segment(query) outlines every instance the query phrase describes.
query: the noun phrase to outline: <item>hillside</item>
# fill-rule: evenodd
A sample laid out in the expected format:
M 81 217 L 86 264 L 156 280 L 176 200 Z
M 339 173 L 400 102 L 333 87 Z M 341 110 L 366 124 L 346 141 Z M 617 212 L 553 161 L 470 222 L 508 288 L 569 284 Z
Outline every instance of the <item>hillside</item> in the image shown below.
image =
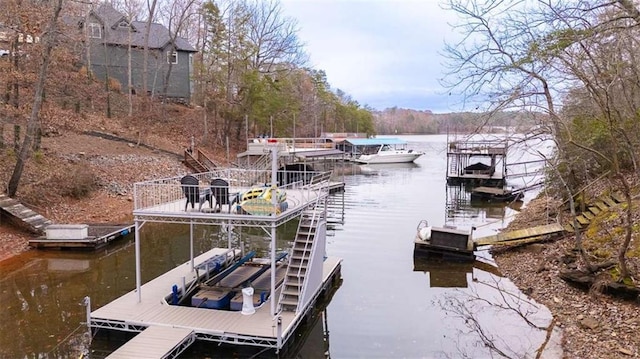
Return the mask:
M 57 109 L 56 118 L 65 118 L 54 125 L 47 123 L 40 150 L 33 153 L 25 168 L 16 197 L 21 202 L 56 223 L 120 223 L 132 221 L 132 184 L 139 181 L 185 174 L 188 170 L 181 162 L 184 149 L 189 146 L 193 135 L 197 144 L 222 164 L 227 155 L 210 139 L 204 138 L 198 109 L 179 105 L 167 105 L 166 112 L 171 114 L 172 120 L 153 121 L 153 114 L 146 119 L 131 119 L 124 116 L 110 119 L 97 115 L 80 116 Z M 3 220 L 0 224 L 0 260 L 13 253 L 27 249 L 29 234 L 21 231 Z M 12 125 L 4 124 L 3 131 L 5 147 L 0 150 L 0 181 L 6 186 L 15 165 L 16 153 L 12 145 L 14 132 Z M 102 138 L 101 134 L 120 138 L 120 141 Z

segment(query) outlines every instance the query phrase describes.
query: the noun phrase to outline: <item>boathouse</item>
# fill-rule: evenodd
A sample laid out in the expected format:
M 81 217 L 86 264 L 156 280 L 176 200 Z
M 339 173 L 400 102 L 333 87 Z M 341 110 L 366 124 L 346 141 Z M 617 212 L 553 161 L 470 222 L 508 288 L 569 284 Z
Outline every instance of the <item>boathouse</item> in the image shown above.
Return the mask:
M 451 185 L 462 184 L 466 184 L 479 185 L 493 187 L 503 187 L 506 183 L 506 159 L 508 147 L 506 140 L 476 140 L 472 141 L 452 141 L 447 143 L 447 183 Z

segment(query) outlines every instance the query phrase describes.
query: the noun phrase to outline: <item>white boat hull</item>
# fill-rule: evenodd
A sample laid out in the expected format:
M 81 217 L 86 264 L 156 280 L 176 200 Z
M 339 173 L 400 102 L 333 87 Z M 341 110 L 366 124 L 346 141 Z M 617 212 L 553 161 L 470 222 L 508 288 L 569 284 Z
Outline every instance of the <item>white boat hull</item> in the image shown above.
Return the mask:
M 360 163 L 369 164 L 392 163 L 405 163 L 412 162 L 421 156 L 423 153 L 415 151 L 385 151 L 385 153 L 380 152 L 375 154 L 369 155 L 362 155 L 358 157 L 355 161 Z

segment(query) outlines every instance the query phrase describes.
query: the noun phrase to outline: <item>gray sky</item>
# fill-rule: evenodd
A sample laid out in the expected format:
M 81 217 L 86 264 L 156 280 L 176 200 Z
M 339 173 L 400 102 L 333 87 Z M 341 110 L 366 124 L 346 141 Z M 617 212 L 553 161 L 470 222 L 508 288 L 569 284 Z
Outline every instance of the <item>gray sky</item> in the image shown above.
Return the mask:
M 446 71 L 442 65 L 445 59 L 441 56 L 445 39 L 451 42 L 453 29 L 447 24 L 455 22 L 455 14 L 442 10 L 436 0 L 281 0 L 284 15 L 296 19 L 300 28 L 299 36 L 310 56 L 310 64 L 313 68 L 325 70 L 332 89 L 340 88 L 361 104 L 380 110 L 393 106 L 419 110 L 431 110 L 437 113 L 462 111 L 458 101 L 453 99 L 439 81 Z

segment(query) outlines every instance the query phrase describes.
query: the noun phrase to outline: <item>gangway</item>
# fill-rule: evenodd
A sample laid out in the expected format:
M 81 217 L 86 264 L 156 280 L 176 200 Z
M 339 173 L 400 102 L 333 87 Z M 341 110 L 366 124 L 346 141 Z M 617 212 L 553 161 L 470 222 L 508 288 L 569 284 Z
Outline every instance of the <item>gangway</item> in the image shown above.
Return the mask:
M 506 232 L 474 239 L 474 247 L 476 248 L 481 246 L 503 244 L 513 244 L 525 241 L 538 240 L 545 236 L 560 235 L 567 231 L 558 223 L 553 223 L 551 224 L 543 225 L 534 227 L 511 231 Z
M 546 160 L 533 160 L 531 161 L 527 161 L 512 163 L 506 163 L 506 170 L 507 174 L 506 176 L 509 180 L 518 178 L 535 176 L 544 174 L 546 162 Z
M 192 344 L 195 340 L 195 335 L 191 329 L 175 327 L 161 326 L 150 326 L 132 339 L 119 348 L 107 357 L 108 359 L 153 358 L 163 359 L 166 358 L 175 358 Z

